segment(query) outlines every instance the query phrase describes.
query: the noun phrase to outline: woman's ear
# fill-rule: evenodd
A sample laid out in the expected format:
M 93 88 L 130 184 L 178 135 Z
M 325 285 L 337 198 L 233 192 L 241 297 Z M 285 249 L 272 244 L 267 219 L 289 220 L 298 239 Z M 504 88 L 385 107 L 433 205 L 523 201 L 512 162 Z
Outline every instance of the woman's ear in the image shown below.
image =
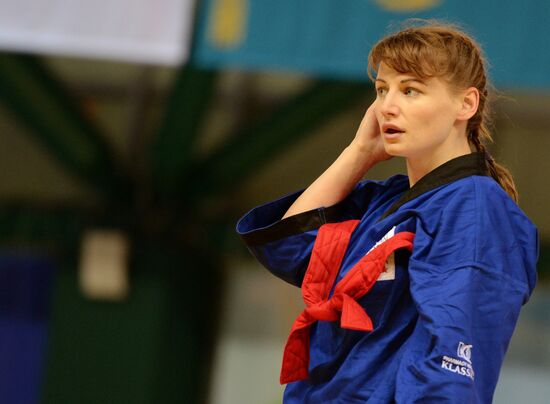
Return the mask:
M 460 103 L 461 102 L 459 111 L 457 119 L 462 120 L 467 120 L 474 116 L 477 111 L 479 104 L 479 90 L 474 87 L 470 87 L 461 93 Z

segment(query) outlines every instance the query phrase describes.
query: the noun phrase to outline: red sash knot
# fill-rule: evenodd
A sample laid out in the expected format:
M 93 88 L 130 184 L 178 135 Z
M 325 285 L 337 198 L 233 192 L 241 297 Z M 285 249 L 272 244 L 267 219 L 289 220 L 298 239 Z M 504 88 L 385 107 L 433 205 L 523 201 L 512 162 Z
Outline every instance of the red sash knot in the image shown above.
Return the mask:
M 353 330 L 373 331 L 373 321 L 357 301 L 369 291 L 385 268 L 385 264 L 389 256 L 397 249 L 405 248 L 412 252 L 414 233 L 408 232 L 400 232 L 378 244 L 355 264 L 336 286 L 333 294 L 329 300 L 330 291 L 337 275 L 352 234 L 360 220 L 350 220 L 338 223 L 326 223 L 319 228 L 302 286 L 302 294 L 306 307 L 294 322 L 284 350 L 280 381 L 281 385 L 308 378 L 310 326 L 317 321 L 340 321 L 340 327 Z

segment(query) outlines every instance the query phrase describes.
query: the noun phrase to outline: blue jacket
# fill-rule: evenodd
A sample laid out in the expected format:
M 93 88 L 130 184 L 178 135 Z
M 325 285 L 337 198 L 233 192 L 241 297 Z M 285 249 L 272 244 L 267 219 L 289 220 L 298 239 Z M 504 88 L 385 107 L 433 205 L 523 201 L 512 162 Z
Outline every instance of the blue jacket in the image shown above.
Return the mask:
M 370 290 L 357 301 L 373 320 L 374 329 L 369 332 L 344 329 L 335 321 L 316 321 L 310 329 L 309 375 L 307 379 L 290 383 L 285 388 L 284 403 L 491 403 L 502 363 L 522 305 L 528 301 L 537 280 L 538 237 L 536 228 L 516 204 L 488 174 L 483 154 L 473 153 L 449 161 L 426 175 L 410 189 L 407 176 L 397 175 L 385 181 L 361 181 L 341 203 L 316 209 L 280 220 L 301 191 L 252 209 L 238 221 L 237 230 L 254 256 L 276 276 L 296 286 L 301 286 L 319 228 L 323 224 L 355 219 L 360 221 L 352 235 L 335 282 L 339 282 L 361 257 L 389 235 L 407 232 L 415 233 L 412 252 L 397 250 L 387 269 Z

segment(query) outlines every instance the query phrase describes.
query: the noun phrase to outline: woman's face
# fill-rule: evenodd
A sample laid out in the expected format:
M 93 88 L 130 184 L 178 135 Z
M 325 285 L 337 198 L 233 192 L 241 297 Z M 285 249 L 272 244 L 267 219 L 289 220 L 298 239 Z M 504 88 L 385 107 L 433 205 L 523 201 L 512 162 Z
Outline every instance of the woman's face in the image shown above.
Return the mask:
M 458 96 L 453 95 L 447 83 L 441 79 L 436 77 L 425 79 L 418 78 L 411 74 L 401 74 L 381 62 L 375 83 L 377 95 L 375 102 L 375 110 L 386 152 L 391 155 L 415 159 L 444 160 L 454 157 L 458 147 L 463 147 L 465 136 L 465 128 L 458 123 L 457 117 L 460 110 L 461 102 Z

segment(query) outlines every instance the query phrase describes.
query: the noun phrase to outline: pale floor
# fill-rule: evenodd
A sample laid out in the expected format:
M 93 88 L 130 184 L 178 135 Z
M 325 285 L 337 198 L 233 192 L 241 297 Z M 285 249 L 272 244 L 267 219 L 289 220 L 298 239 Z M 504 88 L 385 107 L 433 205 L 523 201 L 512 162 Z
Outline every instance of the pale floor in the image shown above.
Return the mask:
M 278 382 L 282 351 L 284 343 L 294 317 L 298 314 L 303 304 L 300 299 L 299 290 L 275 278 L 253 261 L 233 262 L 228 270 L 230 274 L 225 306 L 226 310 L 222 327 L 222 334 L 217 349 L 212 390 L 210 396 L 210 404 L 270 404 L 281 403 L 283 389 Z M 523 309 L 506 357 L 494 398 L 494 404 L 512 404 L 517 403 L 550 404 L 550 287 L 539 284 L 530 301 Z

